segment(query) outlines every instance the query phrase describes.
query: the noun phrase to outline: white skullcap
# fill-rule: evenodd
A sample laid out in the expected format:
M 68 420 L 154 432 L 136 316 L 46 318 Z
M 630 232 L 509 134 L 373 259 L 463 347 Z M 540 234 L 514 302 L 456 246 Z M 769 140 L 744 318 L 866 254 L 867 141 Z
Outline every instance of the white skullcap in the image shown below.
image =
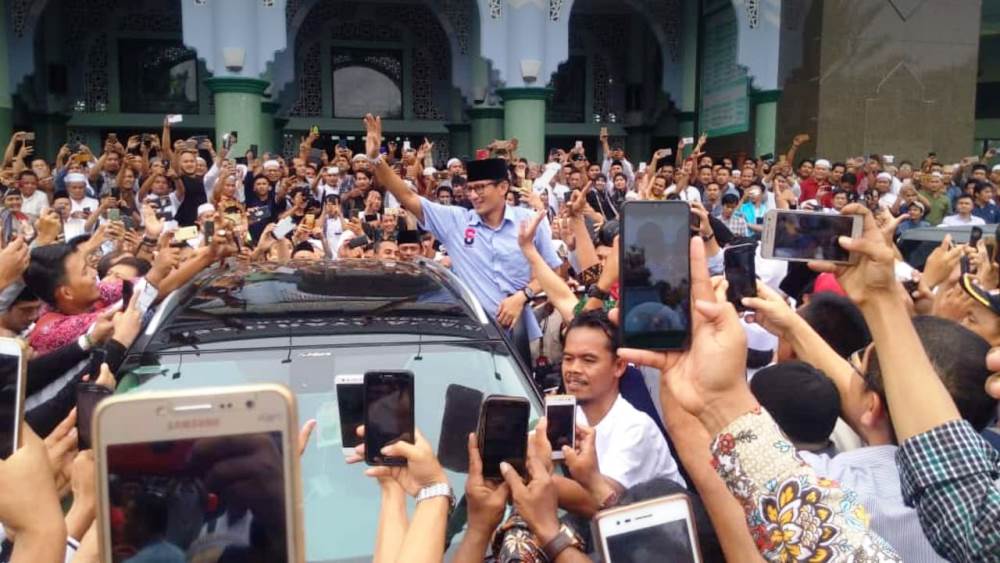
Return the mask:
M 759 186 L 750 186 L 752 187 L 748 188 L 747 193 L 751 193 L 755 192 L 761 195 L 762 191 Z
M 877 175 L 876 179 L 878 180 L 882 180 L 891 181 L 892 179 L 892 175 L 886 172 L 882 172 Z
M 932 172 L 931 172 L 930 176 L 936 178 L 941 178 L 943 177 L 941 172 L 936 171 Z M 999 167 L 995 167 L 995 170 L 1000 169 L 1000 165 L 997 166 Z
M 268 160 L 263 163 L 263 168 L 267 169 L 268 168 L 280 168 L 280 163 L 276 160 Z
M 70 173 L 65 176 L 65 183 L 87 183 L 87 179 L 85 175 L 81 173 Z
M 202 214 L 211 212 L 213 214 L 216 210 L 213 204 L 209 203 L 205 203 L 198 206 L 197 211 L 197 215 L 199 218 Z
M 452 158 L 448 160 L 446 167 L 450 168 L 452 166 L 456 164 L 461 165 L 462 163 L 461 159 L 456 158 Z
M 354 155 L 351 161 L 355 161 L 364 160 L 367 158 L 365 154 L 359 153 L 355 155 Z
M 814 167 L 823 167 L 828 169 L 832 167 L 829 161 L 825 159 L 819 159 L 814 162 Z
M 423 175 L 426 176 L 432 176 L 437 173 L 437 170 L 433 167 L 425 167 L 423 171 Z
M 735 169 L 731 171 L 731 176 L 734 178 L 741 178 L 741 172 L 739 169 Z
M 994 172 L 1000 172 L 1000 164 L 996 164 L 998 165 L 994 165 L 991 170 Z
M 197 161 L 203 163 L 207 164 L 207 161 L 203 158 L 199 156 L 198 158 L 197 156 Z

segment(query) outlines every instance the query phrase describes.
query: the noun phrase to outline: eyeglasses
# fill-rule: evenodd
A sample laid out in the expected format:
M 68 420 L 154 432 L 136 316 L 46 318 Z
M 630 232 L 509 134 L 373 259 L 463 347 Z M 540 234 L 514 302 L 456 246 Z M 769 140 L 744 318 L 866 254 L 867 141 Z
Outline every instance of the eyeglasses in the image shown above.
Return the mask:
M 864 371 L 863 366 L 865 352 L 869 345 L 865 345 L 852 353 L 848 358 L 848 362 L 857 375 L 859 375 L 862 379 L 867 381 Z
M 490 183 L 474 186 L 470 184 L 466 184 L 466 192 L 473 192 L 481 196 L 484 192 L 487 187 L 492 187 L 496 186 L 496 182 L 490 182 Z

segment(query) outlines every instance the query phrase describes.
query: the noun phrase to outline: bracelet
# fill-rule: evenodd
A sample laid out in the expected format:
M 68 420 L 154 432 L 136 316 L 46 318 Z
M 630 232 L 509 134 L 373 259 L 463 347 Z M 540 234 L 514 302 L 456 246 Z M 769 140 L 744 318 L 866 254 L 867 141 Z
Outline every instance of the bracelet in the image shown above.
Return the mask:
M 542 550 L 549 561 L 555 561 L 559 554 L 571 547 L 577 546 L 576 538 L 571 530 L 564 524 L 560 526 L 559 533 L 542 546 Z
M 373 166 L 375 166 L 383 162 L 384 162 L 383 156 L 380 154 L 375 158 L 367 157 L 367 154 L 366 157 L 367 158 L 369 163 Z

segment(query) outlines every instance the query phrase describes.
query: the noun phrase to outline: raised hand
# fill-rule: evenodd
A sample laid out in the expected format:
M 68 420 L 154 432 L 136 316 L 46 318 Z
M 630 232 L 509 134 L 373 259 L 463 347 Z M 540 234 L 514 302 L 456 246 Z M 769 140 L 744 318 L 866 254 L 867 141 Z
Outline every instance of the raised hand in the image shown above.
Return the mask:
M 535 214 L 534 218 L 524 221 L 519 225 L 518 240 L 519 245 L 523 249 L 528 246 L 533 246 L 538 227 L 546 215 L 543 211 Z
M 895 257 L 892 246 L 878 226 L 875 218 L 871 211 L 861 204 L 850 204 L 842 209 L 842 214 L 863 215 L 864 227 L 861 238 L 853 239 L 842 236 L 838 241 L 842 247 L 858 256 L 857 264 L 838 265 L 827 262 L 810 262 L 809 265 L 813 270 L 834 273 L 842 287 L 851 299 L 860 305 L 871 299 L 878 299 L 881 294 L 894 292 L 897 284 L 894 271 Z
M 377 158 L 381 147 L 382 137 L 382 126 L 380 117 L 367 114 L 364 118 L 364 123 L 366 130 L 366 154 L 371 159 Z
M 484 479 L 482 469 L 482 461 L 477 438 L 473 432 L 468 437 L 469 472 L 465 488 L 465 495 L 468 505 L 468 527 L 470 531 L 485 534 L 491 535 L 501 521 L 503 517 L 510 491 L 509 486 L 505 483 L 492 482 Z

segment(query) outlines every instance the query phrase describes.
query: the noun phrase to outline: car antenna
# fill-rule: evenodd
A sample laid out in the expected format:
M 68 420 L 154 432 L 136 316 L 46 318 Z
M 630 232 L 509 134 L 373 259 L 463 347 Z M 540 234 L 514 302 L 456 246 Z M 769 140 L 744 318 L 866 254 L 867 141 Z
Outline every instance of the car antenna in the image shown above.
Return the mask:
M 183 362 L 183 354 L 182 352 L 179 356 L 179 361 L 177 369 L 172 375 L 172 379 L 176 379 L 180 378 L 181 374 L 181 369 Z
M 418 346 L 417 353 L 413 360 L 421 360 L 423 359 L 422 354 L 422 334 L 418 333 Z

